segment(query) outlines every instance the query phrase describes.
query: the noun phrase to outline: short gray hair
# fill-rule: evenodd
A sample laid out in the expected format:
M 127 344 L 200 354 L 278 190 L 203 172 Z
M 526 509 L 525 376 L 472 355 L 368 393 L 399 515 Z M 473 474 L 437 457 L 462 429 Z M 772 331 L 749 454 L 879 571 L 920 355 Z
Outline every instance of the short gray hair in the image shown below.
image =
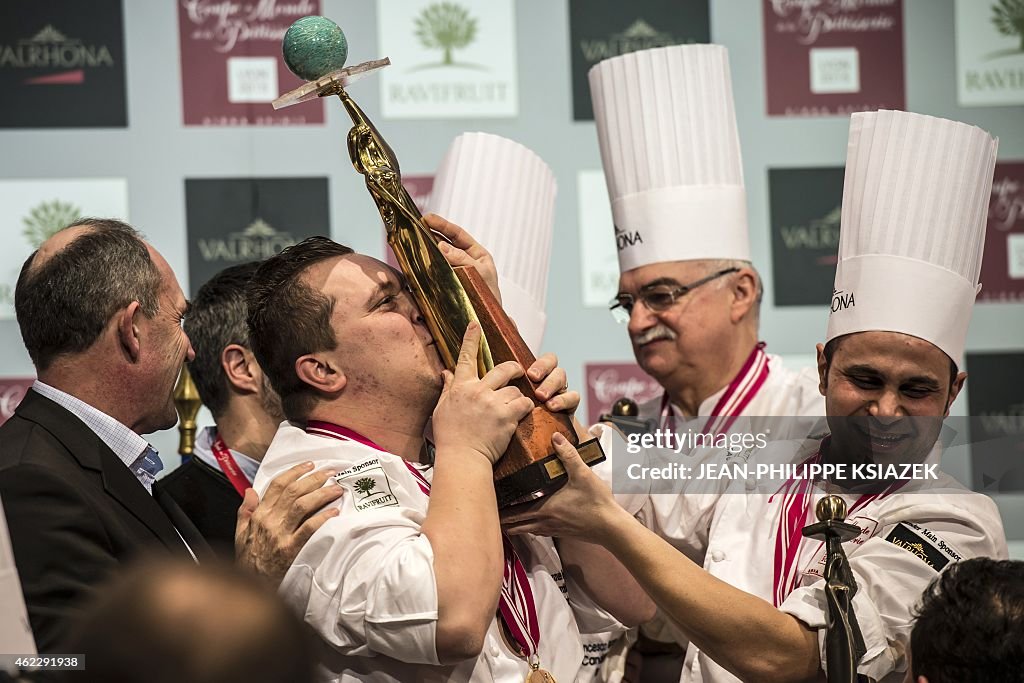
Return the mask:
M 734 259 L 716 259 L 707 261 L 711 272 L 717 272 L 733 268 L 738 269 L 749 268 L 753 270 L 755 275 L 756 297 L 755 315 L 759 316 L 764 291 L 762 279 L 759 273 L 750 261 Z M 720 278 L 717 283 L 716 287 L 723 288 L 727 285 L 727 278 Z
M 113 219 L 82 218 L 65 227 L 88 227 L 92 229 L 76 238 L 44 262 L 36 265 L 38 250 L 28 257 L 21 270 L 15 289 L 15 310 L 23 341 L 37 371 L 46 370 L 58 356 L 84 352 L 98 339 L 109 320 L 117 311 L 137 300 L 146 317 L 153 317 L 158 309 L 161 277 L 140 234 L 126 223 Z

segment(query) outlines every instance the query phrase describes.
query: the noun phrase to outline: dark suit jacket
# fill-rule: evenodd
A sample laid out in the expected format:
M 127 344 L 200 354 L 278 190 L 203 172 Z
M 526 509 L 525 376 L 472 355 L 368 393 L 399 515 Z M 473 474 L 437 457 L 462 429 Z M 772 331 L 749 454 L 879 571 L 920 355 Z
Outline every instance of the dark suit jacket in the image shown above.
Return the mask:
M 78 417 L 34 391 L 29 391 L 11 418 L 0 429 L 0 496 L 9 526 L 16 563 L 39 653 L 59 652 L 71 618 L 81 609 L 83 600 L 121 564 L 146 552 L 191 558 L 182 536 L 199 558 L 210 557 L 209 547 L 173 501 L 156 501 L 118 458 Z
M 196 527 L 217 554 L 230 562 L 234 557 L 234 535 L 238 510 L 243 500 L 225 475 L 198 458 L 192 457 L 188 462 L 182 465 L 156 483 L 153 490 L 157 495 L 169 495 Z

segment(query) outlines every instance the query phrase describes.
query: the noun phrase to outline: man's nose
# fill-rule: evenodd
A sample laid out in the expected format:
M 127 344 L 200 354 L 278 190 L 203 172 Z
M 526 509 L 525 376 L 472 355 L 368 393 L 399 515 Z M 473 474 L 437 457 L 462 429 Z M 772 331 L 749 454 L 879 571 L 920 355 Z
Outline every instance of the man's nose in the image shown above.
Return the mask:
M 900 401 L 898 393 L 894 391 L 885 390 L 874 400 L 869 405 L 868 411 L 871 416 L 877 419 L 883 424 L 889 424 L 898 420 L 905 416 L 906 414 Z
M 414 324 L 425 326 L 426 322 L 425 318 L 413 298 L 411 292 L 403 291 L 399 299 L 402 305 L 405 309 L 405 313 Z
M 655 313 L 648 308 L 641 300 L 637 300 L 631 309 L 627 329 L 631 336 L 638 336 L 658 323 L 658 319 Z

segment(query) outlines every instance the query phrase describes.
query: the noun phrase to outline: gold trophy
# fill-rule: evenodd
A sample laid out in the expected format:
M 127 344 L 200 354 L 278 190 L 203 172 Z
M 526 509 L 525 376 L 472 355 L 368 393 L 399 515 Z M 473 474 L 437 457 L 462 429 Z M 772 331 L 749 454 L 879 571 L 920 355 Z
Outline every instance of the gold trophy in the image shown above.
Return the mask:
M 179 417 L 178 427 L 180 437 L 178 453 L 183 456 L 189 456 L 193 454 L 197 424 L 196 419 L 202 404 L 195 384 L 186 364 L 183 364 L 173 394 L 173 401 Z
M 276 109 L 324 96 L 337 95 L 353 123 L 347 138 L 349 155 L 356 170 L 364 176 L 367 189 L 376 204 L 387 231 L 387 241 L 393 251 L 447 368 L 455 368 L 465 328 L 472 321 L 479 321 L 483 333 L 478 358 L 478 371 L 481 376 L 497 364 L 512 359 L 527 368 L 536 360 L 480 275 L 474 267 L 451 267 L 437 247 L 439 237 L 425 226 L 420 213 L 402 183 L 398 158 L 371 121 L 345 90 L 350 83 L 391 63 L 385 58 L 342 69 L 347 53 L 347 44 L 339 26 L 324 17 L 304 17 L 294 23 L 285 36 L 283 53 L 290 69 L 309 83 L 278 98 L 272 105 Z M 551 446 L 551 437 L 558 431 L 577 447 L 584 461 L 592 465 L 605 459 L 596 438 L 580 444 L 569 416 L 549 412 L 535 396 L 536 385 L 524 377 L 512 383 L 535 402 L 534 410 L 521 422 L 509 446 L 494 468 L 498 505 L 503 507 L 535 499 L 555 490 L 565 483 L 566 475 Z

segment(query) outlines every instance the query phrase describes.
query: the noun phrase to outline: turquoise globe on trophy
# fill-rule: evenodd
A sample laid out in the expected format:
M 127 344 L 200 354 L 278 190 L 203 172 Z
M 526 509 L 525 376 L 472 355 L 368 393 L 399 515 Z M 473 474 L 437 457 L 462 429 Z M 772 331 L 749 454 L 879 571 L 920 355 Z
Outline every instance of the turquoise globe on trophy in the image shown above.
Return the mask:
M 343 68 L 348 55 L 348 42 L 342 30 L 334 21 L 322 16 L 306 16 L 295 21 L 289 28 L 284 37 L 282 47 L 285 63 L 294 74 L 307 81 L 314 81 L 327 74 Z

